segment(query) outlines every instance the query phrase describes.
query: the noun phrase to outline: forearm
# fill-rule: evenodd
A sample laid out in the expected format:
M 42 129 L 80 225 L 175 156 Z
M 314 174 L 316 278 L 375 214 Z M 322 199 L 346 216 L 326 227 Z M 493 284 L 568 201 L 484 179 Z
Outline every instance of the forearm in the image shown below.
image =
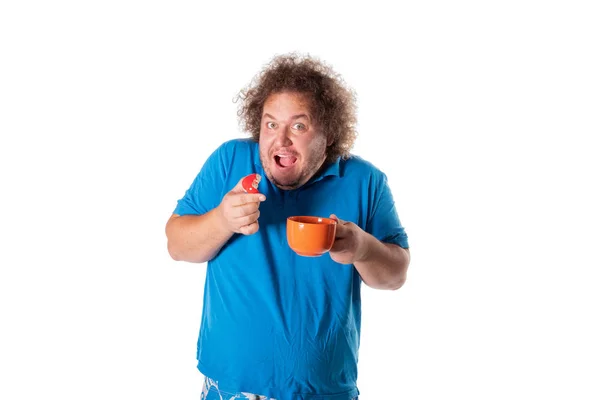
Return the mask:
M 166 233 L 168 240 L 168 249 L 169 253 L 174 260 L 200 263 L 208 261 L 215 257 L 224 244 L 230 239 L 233 233 L 226 229 L 219 217 L 217 209 L 214 209 L 202 215 L 196 215 L 174 216 L 168 221 L 166 228 Z
M 406 280 L 408 266 L 410 261 L 410 255 L 408 250 L 396 245 L 381 242 L 371 235 L 365 232 L 365 250 L 362 257 L 353 263 L 364 282 L 369 286 L 373 288 L 380 289 L 395 290 L 400 288 Z

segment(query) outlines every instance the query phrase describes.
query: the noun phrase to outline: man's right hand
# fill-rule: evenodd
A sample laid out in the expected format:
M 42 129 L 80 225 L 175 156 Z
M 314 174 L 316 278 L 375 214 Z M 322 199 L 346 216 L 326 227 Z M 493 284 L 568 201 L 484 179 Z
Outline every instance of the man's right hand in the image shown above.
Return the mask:
M 259 228 L 258 220 L 260 213 L 259 208 L 260 202 L 267 199 L 262 193 L 246 193 L 242 185 L 243 177 L 234 188 L 224 196 L 220 204 L 216 209 L 227 229 L 234 233 L 238 233 L 246 235 L 250 235 L 256 233 Z

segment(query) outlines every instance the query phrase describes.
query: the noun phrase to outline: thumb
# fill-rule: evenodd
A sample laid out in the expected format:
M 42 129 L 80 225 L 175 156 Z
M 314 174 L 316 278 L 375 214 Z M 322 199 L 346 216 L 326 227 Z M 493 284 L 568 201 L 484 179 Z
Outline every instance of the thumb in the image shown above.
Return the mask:
M 339 224 L 344 224 L 345 222 L 346 221 L 342 220 L 335 215 L 336 214 L 331 214 L 329 218 L 333 219 Z
M 345 222 L 339 218 L 334 214 L 330 214 L 330 218 L 336 221 L 336 227 L 335 234 L 336 240 L 344 238 L 346 235 L 347 228 L 344 226 Z M 335 246 L 335 242 L 334 245 Z
M 241 193 L 258 193 L 258 185 L 262 177 L 258 174 L 254 173 L 244 177 L 240 179 L 236 185 L 232 190 L 232 192 Z

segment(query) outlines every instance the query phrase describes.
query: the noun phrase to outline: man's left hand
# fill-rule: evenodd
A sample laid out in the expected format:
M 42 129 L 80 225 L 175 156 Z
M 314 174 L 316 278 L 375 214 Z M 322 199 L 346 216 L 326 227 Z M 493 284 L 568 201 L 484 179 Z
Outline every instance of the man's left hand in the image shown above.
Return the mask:
M 358 226 L 351 222 L 343 221 L 333 214 L 329 217 L 337 221 L 336 234 L 334 243 L 329 253 L 332 259 L 337 262 L 343 264 L 353 264 L 357 261 L 360 261 L 366 259 L 368 251 L 365 232 Z

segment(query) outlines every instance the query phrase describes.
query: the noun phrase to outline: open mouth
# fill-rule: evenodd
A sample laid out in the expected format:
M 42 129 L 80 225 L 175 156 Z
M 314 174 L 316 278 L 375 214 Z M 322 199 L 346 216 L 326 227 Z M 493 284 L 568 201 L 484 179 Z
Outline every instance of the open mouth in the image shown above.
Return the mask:
M 297 159 L 298 158 L 290 154 L 276 154 L 274 158 L 277 165 L 281 168 L 287 168 L 292 166 L 296 163 Z

